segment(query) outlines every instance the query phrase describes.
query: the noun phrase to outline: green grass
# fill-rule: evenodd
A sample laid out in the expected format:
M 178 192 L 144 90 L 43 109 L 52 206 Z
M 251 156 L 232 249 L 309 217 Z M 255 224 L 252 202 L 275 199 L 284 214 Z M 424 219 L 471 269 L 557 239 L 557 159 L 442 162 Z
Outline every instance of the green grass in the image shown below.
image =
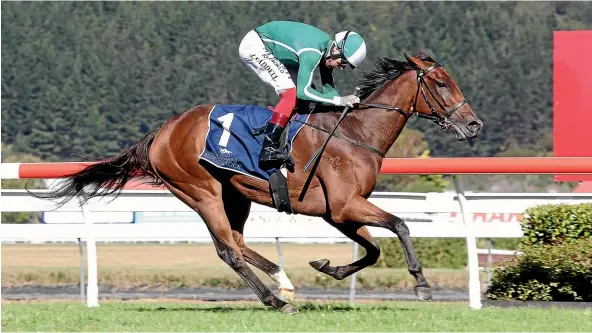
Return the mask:
M 508 309 L 496 308 L 486 308 L 479 310 L 471 310 L 464 304 L 455 303 L 385 302 L 359 305 L 351 308 L 344 303 L 303 303 L 299 305 L 300 313 L 290 316 L 254 303 L 168 303 L 164 301 L 155 301 L 150 303 L 128 302 L 102 302 L 99 308 L 87 308 L 84 304 L 67 302 L 47 303 L 29 303 L 5 302 L 2 306 L 2 331 L 230 331 L 302 331 L 306 332 L 329 331 L 535 331 L 592 331 L 592 310 L 517 308 Z

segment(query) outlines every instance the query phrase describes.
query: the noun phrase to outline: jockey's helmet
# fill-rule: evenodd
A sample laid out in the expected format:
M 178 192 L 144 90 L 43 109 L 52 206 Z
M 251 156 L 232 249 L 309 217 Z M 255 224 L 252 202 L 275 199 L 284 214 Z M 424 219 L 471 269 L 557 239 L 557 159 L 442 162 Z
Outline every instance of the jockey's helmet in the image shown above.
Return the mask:
M 366 57 L 366 44 L 363 38 L 357 33 L 353 31 L 343 31 L 335 34 L 335 41 L 337 48 L 340 52 L 340 55 L 342 59 L 342 63 L 347 63 L 353 68 L 359 67 Z

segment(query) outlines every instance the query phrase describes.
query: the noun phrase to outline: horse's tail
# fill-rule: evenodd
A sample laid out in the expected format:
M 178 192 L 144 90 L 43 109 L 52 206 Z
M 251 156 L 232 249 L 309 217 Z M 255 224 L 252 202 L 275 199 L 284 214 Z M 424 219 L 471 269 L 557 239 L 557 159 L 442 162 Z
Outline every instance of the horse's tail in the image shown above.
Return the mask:
M 130 179 L 137 176 L 145 176 L 145 182 L 156 186 L 162 185 L 162 181 L 153 169 L 149 159 L 149 149 L 159 129 L 150 132 L 142 139 L 118 155 L 113 157 L 100 160 L 80 171 L 69 176 L 58 184 L 55 188 L 48 192 L 40 193 L 31 193 L 33 196 L 57 201 L 60 206 L 75 197 L 79 197 L 81 203 L 84 203 L 93 197 L 108 195 L 114 193 L 118 195 Z

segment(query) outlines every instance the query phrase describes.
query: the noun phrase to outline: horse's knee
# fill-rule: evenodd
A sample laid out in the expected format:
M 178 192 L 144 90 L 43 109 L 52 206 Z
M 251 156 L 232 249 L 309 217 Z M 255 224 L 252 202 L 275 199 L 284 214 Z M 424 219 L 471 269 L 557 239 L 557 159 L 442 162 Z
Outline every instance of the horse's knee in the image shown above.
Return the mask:
M 409 235 L 409 229 L 405 223 L 402 219 L 396 216 L 392 216 L 392 217 L 388 222 L 388 223 L 390 227 L 393 232 L 400 236 Z

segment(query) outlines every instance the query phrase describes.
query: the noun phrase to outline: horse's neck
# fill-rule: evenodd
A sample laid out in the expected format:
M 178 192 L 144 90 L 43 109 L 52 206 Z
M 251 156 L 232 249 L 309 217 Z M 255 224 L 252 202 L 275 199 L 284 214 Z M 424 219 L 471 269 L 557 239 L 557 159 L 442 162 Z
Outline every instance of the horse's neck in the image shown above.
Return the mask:
M 356 110 L 350 114 L 354 131 L 358 139 L 364 143 L 372 146 L 385 153 L 387 152 L 400 134 L 406 124 L 407 120 L 403 115 L 396 111 L 376 108 L 362 108 Z M 374 92 L 369 96 L 363 102 L 397 107 L 410 112 L 411 107 L 414 96 L 409 92 L 413 91 L 413 74 L 408 72 L 403 74 L 393 82 L 389 82 L 385 86 Z

